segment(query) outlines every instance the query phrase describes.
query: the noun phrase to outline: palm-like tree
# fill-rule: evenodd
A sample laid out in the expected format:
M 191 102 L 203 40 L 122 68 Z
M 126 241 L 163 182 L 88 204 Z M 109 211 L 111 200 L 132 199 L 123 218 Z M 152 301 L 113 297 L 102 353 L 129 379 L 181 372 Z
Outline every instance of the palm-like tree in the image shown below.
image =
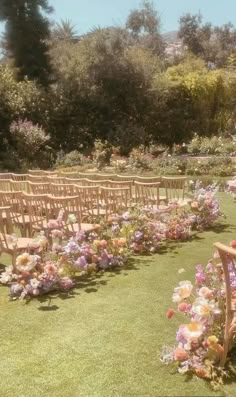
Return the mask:
M 72 40 L 76 37 L 77 33 L 76 27 L 71 20 L 65 19 L 67 20 L 61 20 L 60 23 L 58 23 L 56 24 L 54 29 L 53 30 L 53 36 L 58 39 L 71 40 Z

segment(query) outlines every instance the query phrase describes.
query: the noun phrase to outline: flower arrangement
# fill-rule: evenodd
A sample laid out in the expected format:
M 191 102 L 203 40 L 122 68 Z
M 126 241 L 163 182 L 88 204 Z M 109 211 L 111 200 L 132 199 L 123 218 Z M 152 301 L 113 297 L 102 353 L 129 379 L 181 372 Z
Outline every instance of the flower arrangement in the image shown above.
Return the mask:
M 0 277 L 0 283 L 9 285 L 11 298 L 20 298 L 36 296 L 51 291 L 68 289 L 74 287 L 73 277 L 110 269 L 126 264 L 129 254 L 152 254 L 158 251 L 161 245 L 166 244 L 171 240 L 184 241 L 190 239 L 193 228 L 201 231 L 212 225 L 221 214 L 218 201 L 215 196 L 216 189 L 213 185 L 204 189 L 198 186 L 187 209 L 180 208 L 175 202 L 171 204 L 163 210 L 144 207 L 133 209 L 122 214 L 110 217 L 105 221 L 101 222 L 93 231 L 87 232 L 82 231 L 76 234 L 68 230 L 67 226 L 77 221 L 75 215 L 71 214 L 64 220 L 64 211 L 60 211 L 57 219 L 49 220 L 44 231 L 39 233 L 29 248 L 29 252 L 18 256 L 13 266 L 8 267 Z M 15 242 L 17 246 L 17 238 L 13 237 Z M 69 238 L 72 233 L 73 237 Z
M 215 184 L 209 186 L 205 188 L 198 184 L 197 188 L 194 192 L 192 200 L 190 202 L 190 207 L 193 215 L 192 219 L 193 227 L 200 231 L 208 228 L 213 225 L 218 218 L 223 215 L 220 209 L 219 201 L 216 197 L 217 187 Z
M 6 268 L 5 272 L 0 275 L 0 282 L 3 284 L 9 285 L 10 289 L 10 296 L 12 299 L 23 298 L 41 295 L 56 290 L 66 290 L 71 289 L 74 285 L 73 281 L 66 277 L 62 277 L 60 274 L 60 268 L 59 263 L 41 259 L 43 258 L 38 255 L 33 255 L 26 253 L 22 253 L 16 257 L 15 264 Z
M 225 368 L 220 368 L 219 363 L 223 350 L 223 340 L 225 321 L 225 286 L 223 270 L 218 254 L 216 253 L 206 266 L 200 265 L 196 266 L 195 282 L 194 286 L 190 280 L 181 281 L 174 291 L 172 298 L 173 303 L 177 306 L 176 310 L 172 308 L 167 311 L 166 316 L 169 320 L 174 315 L 181 316 L 181 323 L 176 333 L 176 345 L 172 347 L 164 346 L 161 356 L 161 361 L 165 364 L 173 364 L 180 374 L 191 374 L 211 381 L 212 385 L 215 387 L 222 383 L 222 377 L 226 376 L 227 372 Z M 232 291 L 236 291 L 236 276 L 232 259 L 228 264 Z

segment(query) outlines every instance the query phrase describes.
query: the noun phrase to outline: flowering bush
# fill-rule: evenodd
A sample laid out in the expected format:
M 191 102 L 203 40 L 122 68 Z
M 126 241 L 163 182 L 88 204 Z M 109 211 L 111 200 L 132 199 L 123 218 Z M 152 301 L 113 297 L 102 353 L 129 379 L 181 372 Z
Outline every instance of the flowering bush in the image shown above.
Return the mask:
M 38 125 L 34 125 L 31 121 L 25 120 L 19 120 L 11 123 L 10 128 L 10 133 L 14 138 L 16 142 L 17 148 L 21 155 L 29 156 L 29 153 L 33 157 L 48 141 L 50 137 L 46 134 L 42 127 Z
M 189 373 L 195 374 L 199 377 L 205 378 L 211 381 L 214 387 L 222 381 L 221 376 L 226 373 L 218 367 L 219 361 L 223 352 L 223 340 L 225 321 L 225 285 L 222 265 L 217 254 L 208 263 L 205 267 L 201 265 L 196 266 L 195 285 L 194 287 L 191 281 L 181 281 L 174 291 L 172 298 L 173 303 L 177 306 L 176 310 L 172 308 L 168 310 L 166 317 L 170 319 L 173 315 L 184 316 L 185 320 L 179 327 L 176 334 L 176 346 L 172 347 L 164 346 L 162 354 L 161 361 L 166 364 L 174 364 L 180 374 Z M 233 263 L 230 259 L 228 264 L 232 291 L 236 291 L 236 276 Z
M 217 219 L 222 215 L 220 208 L 219 202 L 215 195 L 217 191 L 217 186 L 213 184 L 205 188 L 201 187 L 201 183 L 197 188 L 194 193 L 193 198 L 190 203 L 190 207 L 192 211 L 193 215 L 192 220 L 192 226 L 199 230 L 203 230 L 212 226 Z

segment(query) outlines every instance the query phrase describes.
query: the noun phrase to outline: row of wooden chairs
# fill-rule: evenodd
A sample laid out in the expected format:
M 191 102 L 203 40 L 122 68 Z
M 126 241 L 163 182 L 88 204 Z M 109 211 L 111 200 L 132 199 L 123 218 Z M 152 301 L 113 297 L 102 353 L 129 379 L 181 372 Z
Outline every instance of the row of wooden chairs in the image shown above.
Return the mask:
M 129 198 L 138 199 L 135 203 L 144 204 L 147 202 L 147 197 L 150 197 L 151 202 L 154 194 L 156 198 L 156 205 L 158 205 L 160 201 L 166 203 L 173 201 L 177 201 L 182 204 L 186 203 L 184 199 L 185 193 L 185 178 L 163 178 L 164 183 L 164 187 L 162 190 L 162 195 L 159 195 L 159 189 L 161 186 L 161 182 L 150 182 L 126 181 L 98 180 L 98 181 L 85 178 L 78 179 L 57 177 L 49 177 L 29 176 L 29 180 L 18 181 L 9 179 L 0 179 L 0 190 L 11 191 L 23 191 L 36 194 L 41 193 L 59 195 L 70 195 L 77 194 L 78 188 L 79 186 L 81 191 L 87 189 L 85 188 L 99 187 L 101 192 L 104 188 L 117 189 L 127 188 L 129 191 Z

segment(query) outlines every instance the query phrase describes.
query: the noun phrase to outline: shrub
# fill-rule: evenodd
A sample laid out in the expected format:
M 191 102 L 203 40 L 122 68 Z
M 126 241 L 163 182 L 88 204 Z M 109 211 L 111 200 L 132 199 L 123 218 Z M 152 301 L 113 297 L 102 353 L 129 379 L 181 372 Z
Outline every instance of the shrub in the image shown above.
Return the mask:
M 55 166 L 58 167 L 67 167 L 80 166 L 85 164 L 91 162 L 88 157 L 86 157 L 78 151 L 76 150 L 70 152 L 65 154 L 63 151 L 58 152 Z
M 110 164 L 110 160 L 113 152 L 113 149 L 111 145 L 106 141 L 102 142 L 101 140 L 96 140 L 94 144 L 94 151 L 92 155 L 94 161 L 97 168 L 100 169 L 101 169 Z
M 219 154 L 223 155 L 228 154 L 235 154 L 236 152 L 236 142 L 232 140 L 232 138 L 223 137 L 219 136 L 207 137 L 200 137 L 196 134 L 195 134 L 193 139 L 192 140 L 187 146 L 188 152 L 191 154 L 198 155 L 196 154 L 203 155 L 214 155 Z

